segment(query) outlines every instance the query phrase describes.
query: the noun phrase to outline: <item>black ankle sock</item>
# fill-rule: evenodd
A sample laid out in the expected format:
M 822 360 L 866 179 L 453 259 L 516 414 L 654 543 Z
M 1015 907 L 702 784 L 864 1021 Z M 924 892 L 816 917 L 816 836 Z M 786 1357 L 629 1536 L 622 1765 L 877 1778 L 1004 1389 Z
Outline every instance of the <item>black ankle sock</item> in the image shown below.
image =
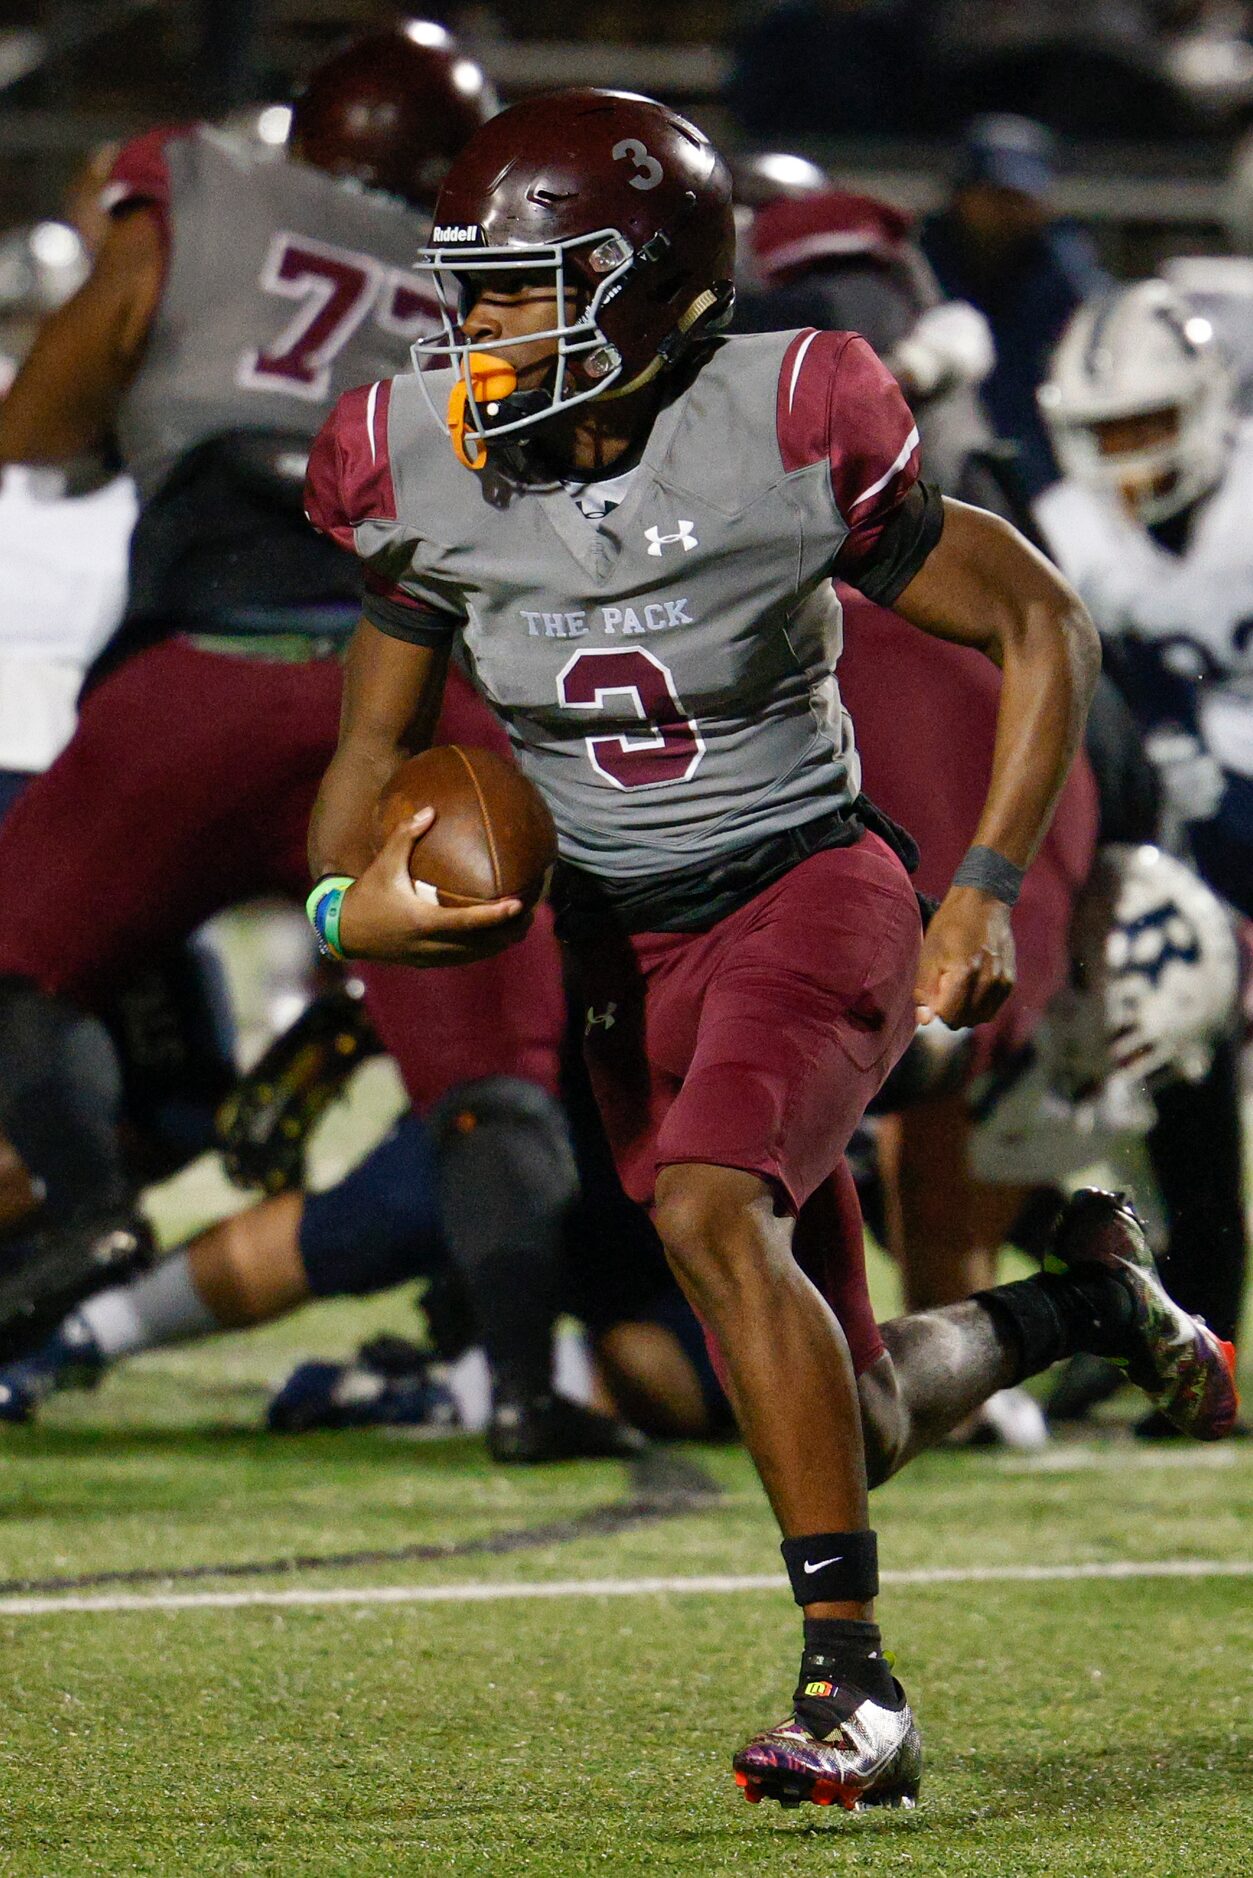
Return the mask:
M 1132 1320 L 1134 1308 L 1130 1294 L 1113 1272 L 1094 1264 L 1079 1272 L 1047 1273 L 973 1294 L 974 1301 L 984 1306 L 1010 1340 L 1016 1361 L 1015 1384 L 1079 1352 L 1109 1357 L 1122 1355 L 1125 1333 Z
M 806 1619 L 804 1623 L 804 1646 L 794 1703 L 797 1716 L 818 1738 L 826 1738 L 866 1697 L 889 1710 L 899 1710 L 903 1701 L 882 1650 L 881 1632 L 876 1624 L 854 1620 Z

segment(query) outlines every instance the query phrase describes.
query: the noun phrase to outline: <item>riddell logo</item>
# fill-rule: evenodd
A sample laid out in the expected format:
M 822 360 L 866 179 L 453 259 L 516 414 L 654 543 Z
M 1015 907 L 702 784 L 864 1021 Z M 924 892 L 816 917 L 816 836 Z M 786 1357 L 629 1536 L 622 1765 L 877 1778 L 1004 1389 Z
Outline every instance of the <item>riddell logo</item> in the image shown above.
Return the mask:
M 433 231 L 433 243 L 438 245 L 447 244 L 478 243 L 482 240 L 480 226 L 476 224 L 461 225 L 457 224 L 443 225 L 436 224 Z

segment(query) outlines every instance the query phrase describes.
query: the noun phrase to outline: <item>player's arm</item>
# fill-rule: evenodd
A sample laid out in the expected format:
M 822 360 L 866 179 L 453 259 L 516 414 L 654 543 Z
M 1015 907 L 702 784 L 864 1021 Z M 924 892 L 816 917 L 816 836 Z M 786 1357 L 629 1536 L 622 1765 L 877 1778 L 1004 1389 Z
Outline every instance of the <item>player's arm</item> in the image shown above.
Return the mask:
M 1079 744 L 1101 659 L 1098 635 L 1082 603 L 1056 570 L 1005 522 L 981 510 L 945 498 L 942 534 L 918 570 L 892 603 L 898 614 L 931 635 L 979 649 L 1003 672 L 992 776 L 973 842 L 1025 870 L 1037 852 Z M 1012 989 L 1014 977 L 1009 905 L 973 886 L 953 886 L 926 934 L 916 991 L 921 1022 L 934 1015 L 955 1026 L 990 1018 Z
M 120 401 L 138 367 L 163 288 L 165 257 L 161 223 L 155 211 L 135 205 L 111 223 L 87 280 L 74 296 L 45 322 L 0 408 L 0 462 L 65 463 L 97 452 L 110 438 Z
M 522 902 L 512 899 L 467 909 L 444 908 L 416 895 L 409 871 L 412 847 L 435 819 L 428 808 L 401 825 L 375 855 L 373 814 L 380 793 L 400 763 L 429 745 L 440 709 L 448 661 L 448 648 L 411 643 L 388 635 L 363 618 L 347 655 L 339 745 L 321 787 L 310 823 L 309 856 L 314 880 L 335 874 L 354 878 L 343 900 L 339 924 L 340 941 L 347 955 L 424 965 L 463 963 L 499 951 L 519 937 Z

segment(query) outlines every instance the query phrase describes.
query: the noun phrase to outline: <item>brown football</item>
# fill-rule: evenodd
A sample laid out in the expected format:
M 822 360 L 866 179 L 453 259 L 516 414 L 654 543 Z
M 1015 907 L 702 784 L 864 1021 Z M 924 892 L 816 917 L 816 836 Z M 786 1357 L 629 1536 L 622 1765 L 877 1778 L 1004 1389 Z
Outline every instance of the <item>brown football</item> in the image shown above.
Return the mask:
M 557 853 L 555 828 L 548 808 L 532 784 L 509 762 L 485 748 L 449 744 L 434 747 L 400 765 L 380 796 L 376 811 L 376 833 L 380 847 L 400 822 L 426 806 L 436 809 L 435 823 L 415 843 L 410 864 L 411 878 L 432 888 L 443 906 L 462 907 L 514 896 L 530 907 L 538 900 Z

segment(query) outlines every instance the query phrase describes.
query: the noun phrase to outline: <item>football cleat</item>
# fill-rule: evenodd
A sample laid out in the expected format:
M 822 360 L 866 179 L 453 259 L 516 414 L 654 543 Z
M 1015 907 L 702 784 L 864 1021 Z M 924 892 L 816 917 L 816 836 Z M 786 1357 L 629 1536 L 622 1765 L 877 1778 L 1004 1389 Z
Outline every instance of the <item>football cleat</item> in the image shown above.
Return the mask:
M 874 1807 L 913 1807 L 917 1800 L 923 1765 L 921 1736 L 898 1683 L 903 1705 L 897 1710 L 885 1708 L 854 1690 L 838 1689 L 831 1699 L 848 1711 L 829 1735 L 818 1739 L 795 1713 L 778 1726 L 754 1737 L 732 1760 L 735 1781 L 751 1804 L 772 1798 L 788 1808 L 807 1801 L 821 1806 L 838 1805 L 850 1813 Z
M 1164 1289 L 1142 1222 L 1126 1194 L 1084 1188 L 1071 1197 L 1059 1216 L 1045 1269 L 1081 1276 L 1086 1268 L 1101 1267 L 1115 1276 L 1133 1302 L 1133 1318 L 1113 1359 L 1174 1427 L 1195 1439 L 1217 1440 L 1234 1430 L 1239 1405 L 1233 1345 L 1218 1338 L 1202 1319 L 1185 1312 Z
M 124 1284 L 153 1265 L 156 1256 L 151 1229 L 141 1216 L 125 1210 L 74 1218 L 31 1235 L 24 1243 L 24 1256 L 0 1277 L 0 1363 L 10 1363 L 38 1349 L 75 1306 L 105 1287 Z
M 492 1459 L 503 1464 L 539 1464 L 586 1458 L 636 1459 L 648 1447 L 647 1439 L 629 1424 L 588 1408 L 557 1392 L 534 1398 L 497 1398 L 487 1429 L 487 1446 Z
M 433 1373 L 429 1358 L 399 1338 L 380 1337 L 362 1347 L 353 1363 L 307 1361 L 296 1368 L 273 1397 L 267 1409 L 266 1424 L 270 1432 L 289 1433 L 378 1426 L 418 1426 L 447 1433 L 460 1425 L 455 1401 L 441 1378 Z
M 88 1328 L 79 1317 L 73 1315 L 33 1354 L 0 1369 L 0 1422 L 25 1425 L 34 1421 L 38 1408 L 49 1395 L 66 1389 L 87 1390 L 96 1389 L 109 1365 Z
M 348 980 L 314 1000 L 288 1030 L 275 1039 L 254 1067 L 220 1104 L 214 1128 L 226 1173 L 235 1185 L 275 1194 L 303 1185 L 306 1142 L 316 1123 L 362 1061 L 382 1048 L 362 1008 L 360 981 Z

